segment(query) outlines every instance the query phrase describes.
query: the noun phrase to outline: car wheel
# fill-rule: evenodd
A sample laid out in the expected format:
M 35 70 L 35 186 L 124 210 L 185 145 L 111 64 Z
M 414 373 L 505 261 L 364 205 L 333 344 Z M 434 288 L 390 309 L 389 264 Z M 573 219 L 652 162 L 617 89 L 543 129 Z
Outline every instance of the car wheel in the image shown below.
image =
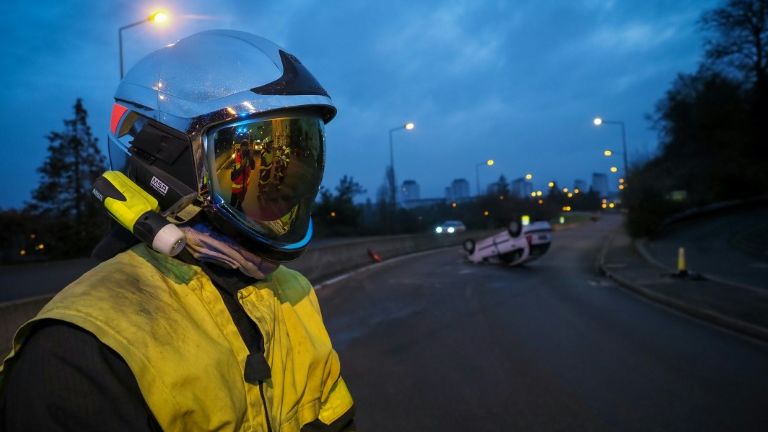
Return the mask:
M 471 239 L 468 239 L 463 242 L 463 247 L 465 251 L 469 254 L 473 254 L 475 250 L 475 241 Z
M 518 237 L 521 233 L 522 228 L 522 224 L 518 221 L 514 220 L 509 222 L 507 229 L 510 236 L 514 238 Z

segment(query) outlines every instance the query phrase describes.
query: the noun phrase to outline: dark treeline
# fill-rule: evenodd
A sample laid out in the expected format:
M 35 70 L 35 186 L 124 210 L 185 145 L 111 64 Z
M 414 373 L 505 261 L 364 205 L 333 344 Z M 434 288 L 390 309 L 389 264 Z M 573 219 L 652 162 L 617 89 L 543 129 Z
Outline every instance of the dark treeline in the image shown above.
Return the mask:
M 316 234 L 321 237 L 396 234 L 429 233 L 439 224 L 448 220 L 460 220 L 470 229 L 484 229 L 504 227 L 511 221 L 527 214 L 533 220 L 555 221 L 562 212 L 599 210 L 602 202 L 598 194 L 591 192 L 582 192 L 569 197 L 559 189 L 556 184 L 541 196 L 517 197 L 510 193 L 506 179 L 502 176 L 498 179 L 496 193 L 453 201 L 443 201 L 413 208 L 405 208 L 392 205 L 390 192 L 385 185 L 378 193 L 376 201 L 354 204 L 354 198 L 366 192 L 353 178 L 344 176 L 333 191 L 322 189 L 313 212 Z
M 0 261 L 5 262 L 26 261 L 30 260 L 87 256 L 106 230 L 109 219 L 91 196 L 92 183 L 106 168 L 105 159 L 98 147 L 98 140 L 93 135 L 87 121 L 87 112 L 79 98 L 74 105 L 74 118 L 64 120 L 63 130 L 49 133 L 46 137 L 49 142 L 47 158 L 38 169 L 39 184 L 32 194 L 32 200 L 21 209 L 0 211 L 0 226 L 4 227 L 0 235 Z
M 729 0 L 723 6 L 702 14 L 700 25 L 705 34 L 705 55 L 696 73 L 679 75 L 665 95 L 658 103 L 651 120 L 660 135 L 660 154 L 646 163 L 631 170 L 624 196 L 629 212 L 628 224 L 631 233 L 636 236 L 652 235 L 666 217 L 681 210 L 715 202 L 760 196 L 768 194 L 768 0 Z

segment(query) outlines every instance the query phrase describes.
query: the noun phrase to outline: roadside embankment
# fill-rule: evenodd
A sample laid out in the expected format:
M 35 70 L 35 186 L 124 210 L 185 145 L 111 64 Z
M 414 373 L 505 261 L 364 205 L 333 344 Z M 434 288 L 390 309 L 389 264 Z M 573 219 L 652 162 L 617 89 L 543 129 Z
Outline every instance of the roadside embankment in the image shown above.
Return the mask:
M 634 293 L 694 317 L 760 340 L 768 341 L 768 290 L 742 285 L 736 285 L 704 278 L 684 278 L 672 277 L 669 271 L 646 259 L 638 250 L 624 228 L 620 228 L 606 241 L 596 263 L 600 271 Z

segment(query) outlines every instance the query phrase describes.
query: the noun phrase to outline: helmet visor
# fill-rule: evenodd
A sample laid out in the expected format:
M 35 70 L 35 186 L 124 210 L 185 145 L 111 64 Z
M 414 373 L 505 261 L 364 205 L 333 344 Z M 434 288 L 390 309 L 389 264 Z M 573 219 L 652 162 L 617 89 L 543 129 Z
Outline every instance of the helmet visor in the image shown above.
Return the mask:
M 206 150 L 210 171 L 210 185 L 214 204 L 248 231 L 264 237 L 290 243 L 302 240 L 307 233 L 310 216 L 310 208 L 317 194 L 323 176 L 325 155 L 323 121 L 318 117 L 284 117 L 265 120 L 253 120 L 227 125 L 214 129 L 208 134 Z

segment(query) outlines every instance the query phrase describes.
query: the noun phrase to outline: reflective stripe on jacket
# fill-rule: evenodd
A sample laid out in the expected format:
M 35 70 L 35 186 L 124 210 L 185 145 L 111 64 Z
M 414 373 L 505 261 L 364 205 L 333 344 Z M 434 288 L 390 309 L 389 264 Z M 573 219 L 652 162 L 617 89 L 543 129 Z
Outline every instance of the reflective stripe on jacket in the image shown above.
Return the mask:
M 200 268 L 154 252 L 142 244 L 99 265 L 60 292 L 35 318 L 20 328 L 15 337 L 13 350 L 6 362 L 19 350 L 35 321 L 50 318 L 70 322 L 90 332 L 122 356 L 134 374 L 148 406 L 164 430 L 205 431 L 215 430 L 238 431 L 299 431 L 303 425 L 319 420 L 330 425 L 352 408 L 352 398 L 340 374 L 339 360 L 324 326 L 314 289 L 303 276 L 282 266 L 266 279 L 237 292 L 238 301 L 260 330 L 264 340 L 264 354 L 272 374 L 260 385 L 247 383 L 244 377 L 246 359 L 249 353 L 217 289 Z

